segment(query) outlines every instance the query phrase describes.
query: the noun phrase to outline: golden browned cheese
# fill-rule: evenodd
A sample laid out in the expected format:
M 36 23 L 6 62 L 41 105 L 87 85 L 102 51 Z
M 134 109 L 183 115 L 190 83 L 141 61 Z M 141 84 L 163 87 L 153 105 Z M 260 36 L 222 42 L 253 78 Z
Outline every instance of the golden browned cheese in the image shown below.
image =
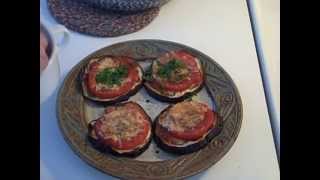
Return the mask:
M 188 68 L 178 68 L 169 75 L 169 79 L 167 79 L 171 82 L 178 83 L 185 79 L 188 76 L 189 72 Z
M 159 120 L 159 124 L 163 127 L 167 128 L 168 130 L 183 131 L 196 127 L 200 122 L 204 120 L 206 108 L 197 102 L 193 101 L 185 101 L 180 103 L 179 103 L 170 108 L 169 111 L 161 116 Z
M 111 57 L 106 57 L 102 59 L 99 59 L 95 60 L 99 63 L 98 68 L 98 72 L 100 72 L 107 68 L 115 68 L 119 66 L 119 61 Z M 120 88 L 120 86 L 128 81 L 128 78 L 127 78 L 120 82 L 122 83 L 118 85 L 113 85 L 112 87 L 108 86 L 105 84 L 101 83 L 97 83 L 96 88 L 98 90 L 105 89 L 116 90 Z
M 99 64 L 98 69 L 100 70 L 104 70 L 106 68 L 114 68 L 119 66 L 119 61 L 114 59 L 115 58 L 108 57 L 106 57 L 97 61 L 99 61 Z
M 159 81 L 160 82 L 164 80 L 167 80 L 171 82 L 177 83 L 181 81 L 187 77 L 189 73 L 189 69 L 186 67 L 181 67 L 176 69 L 172 72 L 169 74 L 168 79 L 164 79 L 158 76 L 157 73 L 153 73 L 153 78 Z M 158 72 L 160 67 L 159 64 L 159 63 L 163 65 L 164 64 L 168 63 L 170 61 L 174 59 L 160 59 L 155 62 L 157 63 L 153 63 L 152 68 L 152 72 Z
M 143 116 L 139 111 L 135 111 L 124 106 L 119 106 L 116 110 L 111 112 L 104 115 L 103 120 L 104 122 L 102 123 L 101 130 L 104 134 L 106 138 L 111 138 L 115 140 L 124 139 L 129 139 L 136 136 L 143 127 Z
M 205 138 L 210 132 L 209 130 L 207 133 L 206 133 L 200 138 L 194 141 L 191 141 L 179 139 L 172 136 L 169 137 L 171 138 L 164 138 L 162 137 L 166 135 L 163 135 L 160 131 L 159 127 L 156 128 L 156 133 L 159 138 L 164 142 L 169 145 L 178 147 L 182 147 L 197 143 Z

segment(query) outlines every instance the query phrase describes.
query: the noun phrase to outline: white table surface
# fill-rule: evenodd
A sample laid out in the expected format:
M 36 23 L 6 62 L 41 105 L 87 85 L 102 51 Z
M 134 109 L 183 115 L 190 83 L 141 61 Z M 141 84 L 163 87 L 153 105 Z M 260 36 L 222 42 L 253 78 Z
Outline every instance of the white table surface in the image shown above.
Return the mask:
M 231 75 L 239 90 L 243 104 L 243 124 L 237 140 L 229 152 L 214 166 L 190 179 L 248 180 L 278 180 L 280 172 L 277 160 L 265 98 L 251 29 L 247 7 L 245 0 L 201 0 L 201 4 L 198 0 L 173 0 L 161 9 L 160 16 L 153 21 L 148 27 L 136 33 L 116 38 L 95 38 L 71 32 L 71 42 L 60 51 L 60 60 L 63 79 L 71 68 L 75 65 L 84 57 L 96 50 L 114 43 L 134 39 L 160 39 L 174 41 L 185 44 L 200 50 L 213 58 Z M 64 140 L 58 126 L 55 112 L 56 100 L 56 92 L 40 107 L 40 144 L 41 174 L 42 180 L 91 180 L 114 179 L 91 167 L 75 155 Z M 41 0 L 42 16 L 45 24 L 50 28 L 54 27 L 57 23 L 52 18 L 48 12 L 45 0 Z
M 252 12 L 253 22 L 255 30 L 257 45 L 259 52 L 261 67 L 261 72 L 263 73 L 266 92 L 269 103 L 270 117 L 271 117 L 272 125 L 276 139 L 278 155 L 280 155 L 280 93 L 280 0 L 249 0 Z

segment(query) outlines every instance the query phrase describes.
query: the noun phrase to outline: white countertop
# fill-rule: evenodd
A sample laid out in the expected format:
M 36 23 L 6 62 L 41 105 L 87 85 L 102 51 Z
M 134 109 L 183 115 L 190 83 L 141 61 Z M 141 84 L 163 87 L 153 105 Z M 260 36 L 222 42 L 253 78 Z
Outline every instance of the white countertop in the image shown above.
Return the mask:
M 174 41 L 193 47 L 212 57 L 230 74 L 238 88 L 243 102 L 243 124 L 237 140 L 229 152 L 214 166 L 190 179 L 248 180 L 280 180 L 280 172 L 277 160 L 267 108 L 260 74 L 258 61 L 253 39 L 247 7 L 245 0 L 204 0 L 200 2 L 195 0 L 173 0 L 161 9 L 160 14 L 149 26 L 136 33 L 116 38 L 95 38 L 72 32 L 70 43 L 59 52 L 63 79 L 71 68 L 75 65 L 84 57 L 96 50 L 117 42 L 135 39 L 160 39 Z M 43 180 L 89 180 L 115 179 L 91 167 L 75 155 L 64 140 L 58 126 L 55 113 L 56 99 L 56 93 L 41 105 L 40 114 L 40 143 L 41 175 Z M 53 27 L 57 24 L 48 13 L 45 0 L 41 0 L 42 16 L 47 26 Z
M 280 151 L 280 0 L 249 0 L 251 6 L 254 28 L 255 28 L 257 47 L 259 52 L 261 67 L 261 72 L 263 73 L 266 93 L 269 103 L 269 107 L 272 125 L 276 139 L 277 147 L 279 153 Z

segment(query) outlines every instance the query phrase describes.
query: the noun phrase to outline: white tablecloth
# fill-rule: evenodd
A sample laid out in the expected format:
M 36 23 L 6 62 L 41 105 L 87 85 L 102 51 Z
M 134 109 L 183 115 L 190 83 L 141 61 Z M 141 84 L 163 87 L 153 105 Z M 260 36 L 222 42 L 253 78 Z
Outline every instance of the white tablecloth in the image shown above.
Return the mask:
M 60 59 L 63 79 L 71 68 L 90 53 L 101 48 L 117 42 L 135 39 L 160 39 L 174 41 L 188 45 L 199 50 L 215 59 L 231 76 L 239 89 L 243 104 L 243 124 L 238 138 L 231 150 L 214 166 L 191 179 L 247 180 L 279 180 L 279 171 L 269 118 L 262 84 L 259 67 L 252 34 L 247 7 L 245 0 L 173 0 L 162 8 L 159 16 L 147 27 L 137 33 L 115 38 L 95 38 L 72 32 L 70 43 L 60 51 Z M 40 153 L 43 180 L 50 178 L 56 180 L 91 180 L 114 179 L 106 175 L 91 167 L 75 155 L 64 140 L 58 126 L 55 112 L 56 100 L 56 94 L 54 94 L 41 106 Z M 47 9 L 45 0 L 41 0 L 42 18 L 50 28 L 57 24 L 50 15 Z

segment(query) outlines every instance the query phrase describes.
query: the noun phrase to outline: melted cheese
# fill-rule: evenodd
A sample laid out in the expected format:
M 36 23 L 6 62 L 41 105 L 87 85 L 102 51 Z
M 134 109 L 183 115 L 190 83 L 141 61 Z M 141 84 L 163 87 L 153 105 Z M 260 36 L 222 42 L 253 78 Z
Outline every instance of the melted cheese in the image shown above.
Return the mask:
M 141 115 L 139 116 L 140 112 L 134 111 L 133 111 L 124 106 L 119 106 L 116 110 L 106 114 L 104 116 L 102 125 L 100 129 L 103 134 L 105 138 L 111 138 L 117 141 L 124 138 L 129 139 L 136 136 L 140 131 L 138 131 L 142 128 L 143 120 Z
M 98 61 L 99 63 L 98 67 L 98 71 L 100 72 L 107 68 L 115 68 L 119 66 L 119 60 L 115 60 L 114 58 L 109 57 L 105 57 L 105 58 Z M 128 82 L 128 78 L 125 78 L 121 83 L 120 85 L 115 85 L 112 87 L 110 87 L 102 83 L 97 83 L 96 85 L 96 89 L 99 90 L 103 88 L 113 90 L 119 89 L 119 88 L 123 83 Z
M 159 124 L 170 131 L 182 131 L 189 130 L 197 126 L 205 117 L 204 115 L 207 109 L 201 104 L 195 101 L 186 101 L 179 103 L 170 108 L 167 112 L 162 115 L 159 120 Z
M 186 91 L 177 92 L 169 91 L 161 92 L 158 90 L 154 88 L 150 85 L 147 83 L 146 82 L 146 87 L 147 85 L 149 89 L 152 89 L 152 91 L 160 95 L 164 95 L 172 98 L 177 98 L 182 96 L 186 94 L 186 93 L 193 92 L 201 86 L 201 84 L 196 86 L 189 89 L 184 90 Z M 197 65 L 198 69 L 202 69 L 201 67 L 200 60 L 197 58 L 195 58 Z M 158 67 L 159 66 L 155 65 L 152 68 L 154 69 L 151 71 L 156 72 L 158 68 Z M 158 76 L 153 75 L 153 78 L 159 80 L 160 80 Z M 154 64 L 156 64 L 155 62 Z
M 143 74 L 141 68 L 137 67 L 138 75 L 140 77 L 140 81 L 138 81 L 133 85 L 131 89 L 134 89 L 141 83 Z M 107 86 L 99 83 L 96 87 L 97 89 L 101 89 L 103 87 L 110 89 L 111 88 Z M 85 95 L 88 96 L 89 96 L 87 92 L 87 88 L 83 80 L 82 84 L 82 88 L 83 87 L 85 91 Z M 111 101 L 116 99 L 119 97 L 113 97 L 115 98 L 102 99 L 106 101 Z M 116 89 L 120 87 L 117 86 L 115 86 L 111 89 Z M 125 79 L 125 80 L 121 82 L 123 83 L 129 81 L 127 80 L 129 79 Z M 99 98 L 90 97 L 93 99 L 97 99 Z M 88 70 L 86 69 L 85 73 L 88 73 Z
M 101 83 L 97 83 L 96 86 L 96 90 L 100 90 L 104 88 L 106 89 L 115 90 L 119 89 L 123 84 L 128 82 L 129 80 L 129 78 L 126 78 L 122 80 L 119 85 L 114 85 L 111 87 L 105 84 Z
M 141 148 L 146 144 L 147 144 L 151 136 L 151 129 L 149 129 L 148 134 L 144 142 L 138 146 L 132 149 L 126 150 L 121 150 L 114 148 L 112 148 L 113 150 L 119 153 L 125 153 L 134 151 L 136 149 L 140 149 Z
M 113 68 L 118 67 L 120 63 L 119 64 L 119 60 L 116 59 L 111 57 L 106 57 L 102 59 L 100 59 L 98 60 L 99 64 L 98 69 L 101 70 L 105 69 L 106 68 Z
M 122 84 L 129 81 L 129 79 L 127 78 L 123 80 L 119 86 L 116 86 L 116 85 L 111 88 L 106 85 L 102 84 L 101 83 L 97 84 L 96 88 L 98 89 L 104 87 L 108 89 L 119 89 Z M 138 81 L 133 85 L 131 89 L 134 89 L 135 88 L 141 83 L 143 74 L 140 68 L 138 66 L 137 69 L 139 78 L 140 76 L 140 81 Z M 111 100 L 116 99 L 119 97 L 114 97 L 116 98 L 104 99 L 107 100 Z
M 143 127 L 144 121 L 145 121 L 144 116 L 141 111 L 136 111 L 137 107 L 134 105 L 129 103 L 124 106 L 110 107 L 111 108 L 117 108 L 107 113 L 102 117 L 103 124 L 100 126 L 100 130 L 99 132 L 103 137 L 107 138 L 111 138 L 121 143 L 121 139 L 125 138 L 126 139 L 134 138 L 140 131 Z M 143 143 L 132 149 L 126 150 L 120 150 L 113 147 L 111 147 L 113 150 L 118 152 L 119 153 L 124 153 L 134 151 L 132 150 L 140 148 L 143 146 L 148 142 L 151 136 L 151 128 L 149 128 L 147 137 Z
M 166 141 L 163 137 L 162 139 L 161 136 L 159 137 L 165 144 L 176 147 L 185 147 L 189 145 L 195 144 L 205 139 L 208 134 L 210 133 L 211 129 L 207 132 L 207 133 L 202 136 L 202 137 L 195 141 L 189 141 L 173 138 L 171 138 L 171 142 Z
M 161 114 L 159 118 L 158 125 L 168 130 L 169 131 L 180 131 L 191 130 L 199 124 L 205 117 L 205 112 L 207 111 L 207 107 L 195 101 L 185 101 L 175 105 L 168 110 L 162 114 Z M 206 133 L 200 138 L 194 141 L 190 141 L 178 139 L 179 138 L 170 137 L 170 142 L 161 136 L 162 135 L 158 136 L 163 142 L 171 146 L 179 147 L 183 147 L 200 142 L 202 140 L 207 136 L 210 131 L 210 130 Z

